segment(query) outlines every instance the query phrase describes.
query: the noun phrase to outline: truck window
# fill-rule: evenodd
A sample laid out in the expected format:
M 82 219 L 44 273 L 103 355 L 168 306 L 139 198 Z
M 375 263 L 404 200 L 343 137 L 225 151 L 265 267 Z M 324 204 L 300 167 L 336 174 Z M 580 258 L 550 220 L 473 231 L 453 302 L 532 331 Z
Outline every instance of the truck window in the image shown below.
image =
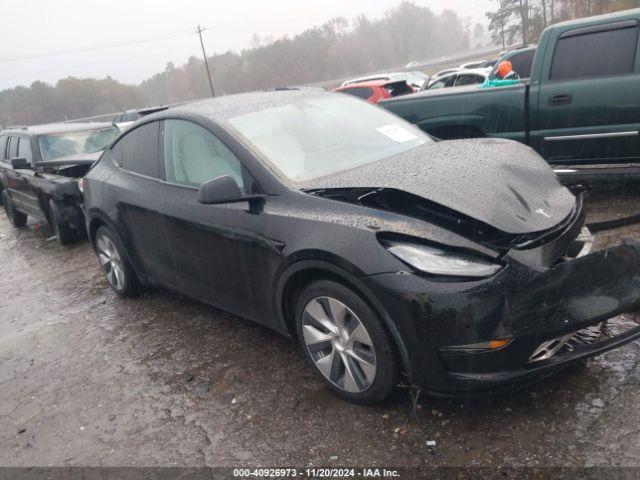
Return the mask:
M 553 80 L 564 80 L 568 79 L 598 77 L 631 73 L 634 71 L 635 57 L 639 30 L 637 26 L 567 36 L 558 40 L 554 55 L 549 78 Z
M 33 160 L 33 156 L 31 147 L 30 138 L 21 137 L 19 138 L 18 151 L 17 156 L 21 158 L 25 158 L 26 160 L 30 162 Z
M 128 171 L 154 178 L 159 178 L 159 151 L 158 147 L 159 139 L 159 122 L 152 122 L 141 126 L 131 131 L 124 136 L 112 147 L 111 152 L 114 159 L 119 166 Z
M 532 51 L 527 51 L 514 55 L 510 60 L 512 64 L 513 71 L 515 71 L 521 79 L 531 78 L 530 77 L 533 61 L 535 54 L 535 50 L 530 50 Z

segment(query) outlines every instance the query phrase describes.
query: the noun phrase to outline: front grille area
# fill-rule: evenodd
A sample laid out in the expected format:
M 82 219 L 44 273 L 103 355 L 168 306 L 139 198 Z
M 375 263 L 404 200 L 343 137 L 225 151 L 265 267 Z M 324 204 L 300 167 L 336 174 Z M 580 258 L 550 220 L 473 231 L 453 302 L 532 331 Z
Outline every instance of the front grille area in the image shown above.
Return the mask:
M 582 347 L 607 340 L 623 334 L 639 325 L 637 321 L 623 316 L 619 316 L 596 325 L 591 326 L 545 342 L 541 343 L 532 354 L 527 362 L 530 364 L 550 359 L 556 355 L 568 352 L 572 352 Z

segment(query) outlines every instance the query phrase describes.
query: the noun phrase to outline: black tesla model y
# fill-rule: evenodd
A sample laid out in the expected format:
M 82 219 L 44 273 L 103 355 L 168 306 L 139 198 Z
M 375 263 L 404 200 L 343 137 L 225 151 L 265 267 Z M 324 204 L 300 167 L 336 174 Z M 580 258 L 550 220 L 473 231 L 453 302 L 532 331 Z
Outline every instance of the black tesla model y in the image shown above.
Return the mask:
M 382 401 L 401 380 L 431 392 L 453 394 L 502 386 L 541 376 L 570 362 L 603 352 L 639 337 L 640 329 L 633 324 L 613 331 L 601 327 L 606 320 L 634 307 L 640 298 L 640 258 L 637 246 L 630 242 L 592 254 L 581 194 L 576 196 L 558 182 L 550 167 L 528 147 L 507 140 L 487 139 L 439 142 L 391 113 L 352 97 L 305 88 L 226 96 L 169 109 L 141 119 L 114 142 L 83 181 L 89 235 L 108 283 L 119 295 L 132 296 L 145 287 L 165 287 L 297 338 L 309 363 L 336 394 L 359 403 Z

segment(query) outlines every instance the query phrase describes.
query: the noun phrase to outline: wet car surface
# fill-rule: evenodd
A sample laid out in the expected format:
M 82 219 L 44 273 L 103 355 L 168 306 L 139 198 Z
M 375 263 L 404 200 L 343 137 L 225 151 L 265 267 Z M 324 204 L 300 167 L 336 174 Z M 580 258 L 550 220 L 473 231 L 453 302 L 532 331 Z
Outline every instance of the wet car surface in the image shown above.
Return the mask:
M 0 464 L 4 465 L 217 466 L 260 465 L 379 465 L 412 466 L 437 465 L 527 466 L 638 465 L 640 461 L 640 414 L 635 407 L 640 399 L 640 345 L 635 342 L 573 366 L 536 385 L 488 397 L 446 399 L 423 396 L 420 402 L 421 427 L 412 419 L 409 393 L 401 389 L 386 403 L 372 407 L 356 406 L 333 396 L 306 366 L 296 344 L 262 327 L 165 291 L 153 291 L 136 300 L 123 300 L 110 290 L 87 243 L 62 248 L 33 227 L 17 232 L 2 215 L 0 221 Z M 598 194 L 589 201 L 590 222 L 640 212 L 640 196 L 632 188 Z M 596 249 L 618 244 L 625 237 L 640 239 L 640 224 L 597 233 Z M 639 314 L 628 314 L 615 318 L 613 325 L 639 319 Z M 426 447 L 427 439 L 437 441 L 433 454 Z

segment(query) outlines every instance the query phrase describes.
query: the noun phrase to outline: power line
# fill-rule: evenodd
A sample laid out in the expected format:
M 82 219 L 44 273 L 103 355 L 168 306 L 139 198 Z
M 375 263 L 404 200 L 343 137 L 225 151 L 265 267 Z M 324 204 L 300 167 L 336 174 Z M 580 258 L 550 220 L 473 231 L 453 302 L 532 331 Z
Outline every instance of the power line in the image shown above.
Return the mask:
M 142 44 L 171 39 L 183 36 L 193 35 L 195 33 L 191 30 L 169 33 L 162 35 L 145 39 L 136 40 L 125 42 L 107 44 L 73 50 L 67 50 L 42 54 L 31 55 L 22 57 L 6 58 L 0 58 L 0 64 L 6 63 L 17 62 L 61 56 L 103 50 L 128 46 Z M 227 25 L 220 25 L 215 28 L 224 30 L 230 26 Z M 254 30 L 245 30 L 251 32 Z M 237 29 L 233 30 L 237 33 Z M 205 31 L 206 29 L 201 30 Z
M 89 47 L 82 49 L 54 52 L 47 54 L 29 56 L 12 58 L 0 59 L 0 64 L 5 63 L 16 62 L 54 57 L 95 51 L 121 47 L 154 42 L 176 38 L 189 35 L 193 35 L 193 31 L 189 31 L 175 32 L 173 33 L 146 39 L 127 42 L 108 44 L 91 47 Z

